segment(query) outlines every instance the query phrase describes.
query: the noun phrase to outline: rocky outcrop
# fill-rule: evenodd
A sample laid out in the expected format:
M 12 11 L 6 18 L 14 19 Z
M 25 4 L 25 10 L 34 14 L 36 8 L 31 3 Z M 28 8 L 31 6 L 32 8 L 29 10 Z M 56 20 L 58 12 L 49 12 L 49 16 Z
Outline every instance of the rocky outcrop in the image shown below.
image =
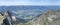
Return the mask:
M 51 10 L 47 11 L 46 13 L 44 13 L 35 20 L 37 21 L 33 21 L 33 25 L 60 25 L 60 10 Z

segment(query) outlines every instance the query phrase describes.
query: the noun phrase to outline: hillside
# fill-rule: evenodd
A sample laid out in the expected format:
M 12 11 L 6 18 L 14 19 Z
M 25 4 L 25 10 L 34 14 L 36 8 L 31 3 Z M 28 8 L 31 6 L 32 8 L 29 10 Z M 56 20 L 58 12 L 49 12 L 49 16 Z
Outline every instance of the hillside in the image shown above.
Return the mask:
M 60 25 L 60 10 L 51 10 L 47 11 L 46 13 L 44 13 L 39 17 L 38 17 L 34 23 L 34 25 Z

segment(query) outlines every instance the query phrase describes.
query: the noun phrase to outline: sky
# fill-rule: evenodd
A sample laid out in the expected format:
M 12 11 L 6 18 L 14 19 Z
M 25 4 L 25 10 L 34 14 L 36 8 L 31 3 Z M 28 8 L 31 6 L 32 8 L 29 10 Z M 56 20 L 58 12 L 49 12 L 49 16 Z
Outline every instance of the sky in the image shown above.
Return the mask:
M 60 0 L 0 0 L 0 5 L 60 5 Z
M 40 0 L 0 0 L 0 5 L 40 5 Z

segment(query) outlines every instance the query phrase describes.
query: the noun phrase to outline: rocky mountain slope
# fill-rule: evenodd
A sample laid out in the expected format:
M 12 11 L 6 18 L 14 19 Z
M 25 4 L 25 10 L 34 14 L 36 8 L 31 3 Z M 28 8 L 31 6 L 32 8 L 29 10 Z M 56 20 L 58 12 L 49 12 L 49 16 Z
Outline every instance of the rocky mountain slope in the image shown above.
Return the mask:
M 60 10 L 51 10 L 47 11 L 46 13 L 44 13 L 36 19 L 37 20 L 32 22 L 34 22 L 33 25 L 60 25 Z

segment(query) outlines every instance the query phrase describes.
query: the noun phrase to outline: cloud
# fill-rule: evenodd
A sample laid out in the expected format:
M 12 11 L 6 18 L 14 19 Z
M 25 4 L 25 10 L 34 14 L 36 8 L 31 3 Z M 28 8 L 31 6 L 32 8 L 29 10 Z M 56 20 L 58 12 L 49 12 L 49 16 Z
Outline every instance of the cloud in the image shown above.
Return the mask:
M 0 5 L 39 5 L 39 2 L 38 1 L 34 1 L 34 0 L 33 1 L 27 0 L 0 0 Z
M 60 5 L 60 0 L 41 0 L 40 5 Z
M 60 5 L 60 0 L 0 0 L 0 5 Z

